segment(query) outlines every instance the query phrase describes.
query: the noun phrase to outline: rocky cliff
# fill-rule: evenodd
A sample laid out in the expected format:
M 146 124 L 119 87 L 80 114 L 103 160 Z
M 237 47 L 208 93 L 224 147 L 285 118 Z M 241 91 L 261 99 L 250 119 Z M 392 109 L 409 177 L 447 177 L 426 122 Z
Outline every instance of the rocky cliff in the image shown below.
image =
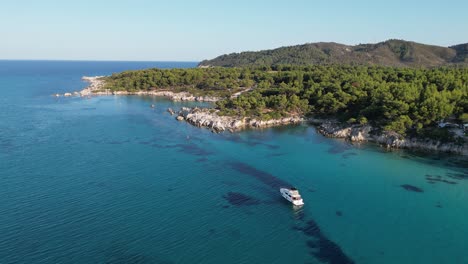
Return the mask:
M 204 127 L 212 129 L 215 132 L 220 132 L 228 130 L 232 132 L 248 128 L 260 128 L 284 125 L 295 124 L 302 123 L 304 119 L 298 116 L 286 117 L 278 119 L 264 120 L 260 120 L 253 118 L 225 116 L 218 116 L 219 110 L 203 108 L 189 108 L 183 107 L 179 112 L 176 118 L 181 121 L 184 120 L 193 125 L 199 127 Z
M 369 125 L 351 125 L 347 126 L 333 121 L 323 121 L 317 128 L 318 132 L 328 137 L 337 138 L 343 138 L 353 142 L 374 142 L 380 144 L 385 147 L 390 149 L 395 148 L 414 148 L 426 150 L 447 152 L 456 153 L 464 155 L 468 155 L 468 144 L 446 143 L 429 139 L 405 138 L 394 132 L 381 132 Z M 313 120 L 317 123 L 317 120 Z

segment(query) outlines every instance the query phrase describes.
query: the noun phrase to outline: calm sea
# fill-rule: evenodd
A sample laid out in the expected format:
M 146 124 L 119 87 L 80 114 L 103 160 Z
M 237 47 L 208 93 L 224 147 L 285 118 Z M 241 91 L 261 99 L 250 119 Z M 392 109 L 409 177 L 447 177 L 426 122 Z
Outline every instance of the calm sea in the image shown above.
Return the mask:
M 80 80 L 83 75 L 104 75 L 128 69 L 186 67 L 194 67 L 197 63 L 163 62 L 108 62 L 0 61 L 0 263 L 313 263 L 341 264 L 346 263 L 468 263 L 468 161 L 459 157 L 405 152 L 387 152 L 374 145 L 351 145 L 343 141 L 324 138 L 308 125 L 241 132 L 236 134 L 216 134 L 177 121 L 165 111 L 168 107 L 177 108 L 196 103 L 176 103 L 160 98 L 130 96 L 126 97 L 56 98 L 50 94 L 79 90 L 87 85 Z M 295 210 L 279 194 L 278 187 L 295 185 L 304 196 L 305 206 Z

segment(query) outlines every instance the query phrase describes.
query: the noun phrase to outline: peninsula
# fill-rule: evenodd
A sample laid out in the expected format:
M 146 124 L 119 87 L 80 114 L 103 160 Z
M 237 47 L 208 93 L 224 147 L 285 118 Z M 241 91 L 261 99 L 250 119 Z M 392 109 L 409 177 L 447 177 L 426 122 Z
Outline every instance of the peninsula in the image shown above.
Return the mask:
M 215 104 L 211 109 L 184 109 L 180 111 L 177 118 L 198 126 L 208 127 L 217 132 L 227 130 L 234 131 L 250 127 L 262 127 L 297 123 L 309 120 L 318 126 L 318 131 L 327 136 L 345 138 L 351 141 L 373 141 L 390 148 L 419 148 L 468 154 L 466 127 L 468 120 L 468 68 L 462 64 L 434 68 L 428 67 L 421 68 L 355 65 L 278 65 L 253 66 L 249 64 L 242 67 L 207 67 L 203 61 L 200 68 L 182 69 L 150 69 L 117 73 L 110 76 L 87 79 L 92 84 L 79 94 L 83 95 L 96 94 L 167 96 L 173 100 L 202 101 L 209 101 Z M 461 62 L 466 62 L 461 51 L 452 57 Z

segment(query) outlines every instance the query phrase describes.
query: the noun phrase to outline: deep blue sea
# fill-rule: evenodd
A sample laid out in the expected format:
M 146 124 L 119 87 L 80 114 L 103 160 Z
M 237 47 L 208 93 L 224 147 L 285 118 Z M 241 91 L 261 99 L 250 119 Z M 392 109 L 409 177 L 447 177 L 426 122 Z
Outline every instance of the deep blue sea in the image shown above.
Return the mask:
M 116 96 L 85 98 L 54 98 L 52 94 L 79 90 L 87 85 L 80 80 L 83 75 L 105 75 L 125 70 L 147 68 L 195 67 L 197 63 L 161 62 L 0 61 L 0 263 L 261 263 L 325 263 L 336 264 L 359 263 L 371 264 L 444 263 L 468 263 L 468 160 L 460 157 L 437 154 L 432 155 L 404 151 L 390 152 L 373 145 L 351 145 L 343 141 L 324 138 L 308 125 L 218 134 L 177 121 L 165 110 L 197 103 L 176 103 L 160 98 L 129 96 Z M 295 185 L 304 196 L 305 206 L 296 210 L 279 195 L 279 186 Z

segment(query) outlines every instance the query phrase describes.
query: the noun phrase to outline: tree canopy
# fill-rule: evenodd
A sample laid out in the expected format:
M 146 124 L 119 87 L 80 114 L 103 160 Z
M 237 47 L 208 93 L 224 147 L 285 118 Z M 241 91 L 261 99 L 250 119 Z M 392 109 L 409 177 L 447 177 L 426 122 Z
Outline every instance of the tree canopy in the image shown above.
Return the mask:
M 227 98 L 216 103 L 218 108 L 225 115 L 253 116 L 264 119 L 275 118 L 295 114 L 337 118 L 343 122 L 354 123 L 371 123 L 385 130 L 395 131 L 403 135 L 408 132 L 419 132 L 429 127 L 434 127 L 438 121 L 453 116 L 465 119 L 468 114 L 468 68 L 445 67 L 425 69 L 361 66 L 300 66 L 279 65 L 247 68 L 202 68 L 161 70 L 155 69 L 122 72 L 106 78 L 106 88 L 114 90 L 126 90 L 130 91 L 145 90 L 159 90 L 188 91 L 197 95 L 215 95 Z M 229 98 L 234 93 L 246 88 L 254 88 L 235 98 Z

